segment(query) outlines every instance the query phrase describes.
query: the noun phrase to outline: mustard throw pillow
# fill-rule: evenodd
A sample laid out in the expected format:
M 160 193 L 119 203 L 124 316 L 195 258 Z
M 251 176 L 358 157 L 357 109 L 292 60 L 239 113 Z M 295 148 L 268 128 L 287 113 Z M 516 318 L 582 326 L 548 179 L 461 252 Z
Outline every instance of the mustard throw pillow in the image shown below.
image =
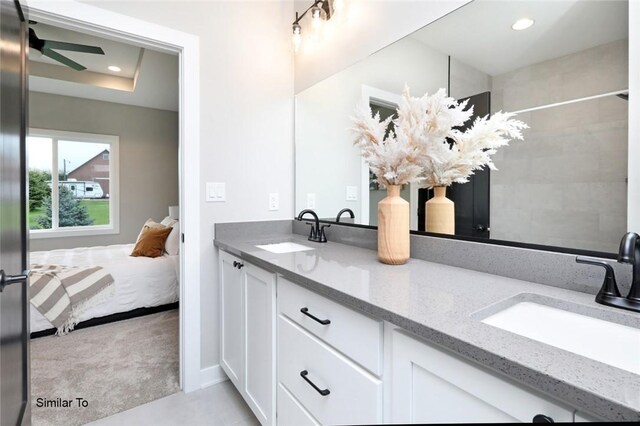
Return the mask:
M 162 228 L 164 225 L 160 223 L 155 222 L 155 220 L 151 218 L 149 218 L 143 225 L 136 240 L 136 244 L 139 241 L 145 228 L 147 227 L 154 228 Z
M 155 258 L 163 255 L 164 251 L 165 242 L 168 236 L 174 228 L 168 227 L 153 227 L 145 226 L 142 231 L 136 244 L 130 256 L 138 257 L 141 256 Z

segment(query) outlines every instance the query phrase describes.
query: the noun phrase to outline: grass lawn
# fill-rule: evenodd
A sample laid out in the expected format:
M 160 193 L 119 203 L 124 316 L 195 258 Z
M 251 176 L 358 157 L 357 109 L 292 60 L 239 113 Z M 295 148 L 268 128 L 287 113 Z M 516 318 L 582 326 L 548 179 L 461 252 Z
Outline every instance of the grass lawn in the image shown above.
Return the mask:
M 29 229 L 38 229 L 40 228 L 37 222 L 36 223 L 36 218 L 39 216 L 44 215 L 44 210 L 45 209 L 41 208 L 33 211 L 28 212 L 28 225 Z
M 109 224 L 109 200 L 104 200 L 100 199 L 98 200 L 81 200 L 80 203 L 86 207 L 90 216 L 94 221 L 94 225 L 105 225 Z M 39 226 L 36 221 L 37 216 L 44 215 L 44 208 L 33 210 L 28 214 L 29 222 L 29 229 L 39 229 Z
M 101 199 L 97 200 L 82 200 L 81 203 L 82 205 L 86 206 L 90 217 L 94 219 L 94 225 L 105 225 L 109 224 L 109 200 L 104 200 Z

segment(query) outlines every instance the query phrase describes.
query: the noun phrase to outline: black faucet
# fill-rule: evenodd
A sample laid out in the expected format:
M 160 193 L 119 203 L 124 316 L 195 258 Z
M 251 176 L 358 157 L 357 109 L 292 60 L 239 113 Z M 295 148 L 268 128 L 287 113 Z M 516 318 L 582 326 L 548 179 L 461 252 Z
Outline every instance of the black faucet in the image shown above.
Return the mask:
M 620 246 L 617 260 L 621 263 L 628 263 L 633 265 L 632 280 L 631 288 L 627 297 L 622 297 L 617 286 L 613 268 L 607 262 L 580 256 L 576 256 L 576 262 L 600 266 L 605 268 L 605 276 L 603 285 L 596 297 L 596 302 L 605 305 L 633 311 L 640 312 L 640 237 L 637 233 L 629 232 L 623 236 Z
M 341 216 L 345 213 L 349 213 L 351 218 L 354 219 L 355 217 L 355 216 L 352 210 L 348 208 L 344 208 L 337 214 L 336 218 L 336 222 L 340 222 L 340 220 Z
M 633 232 L 628 232 L 622 238 L 619 250 L 618 258 L 618 262 L 632 264 L 632 282 L 630 291 L 627 297 L 628 300 L 633 301 L 640 307 L 640 235 Z
M 306 223 L 312 226 L 308 240 L 315 242 L 326 243 L 327 241 L 324 230 L 325 227 L 330 227 L 330 225 L 323 225 L 321 228 L 318 216 L 314 211 L 309 209 L 305 209 L 300 212 L 296 219 L 299 221 L 302 221 L 305 214 L 311 214 L 314 218 L 315 224 L 307 222 Z

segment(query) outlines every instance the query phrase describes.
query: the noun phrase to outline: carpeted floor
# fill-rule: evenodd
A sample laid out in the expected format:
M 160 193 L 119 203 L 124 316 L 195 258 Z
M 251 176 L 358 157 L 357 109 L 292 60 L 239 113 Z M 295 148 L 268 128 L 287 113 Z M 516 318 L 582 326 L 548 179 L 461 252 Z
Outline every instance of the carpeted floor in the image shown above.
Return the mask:
M 31 372 L 32 422 L 34 426 L 66 426 L 79 425 L 117 413 L 163 397 L 179 391 L 179 362 L 178 309 L 133 319 L 75 331 L 63 337 L 51 336 L 31 340 Z M 71 400 L 71 407 L 38 407 L 38 398 L 52 401 Z M 81 406 L 76 397 L 86 401 L 86 406 Z

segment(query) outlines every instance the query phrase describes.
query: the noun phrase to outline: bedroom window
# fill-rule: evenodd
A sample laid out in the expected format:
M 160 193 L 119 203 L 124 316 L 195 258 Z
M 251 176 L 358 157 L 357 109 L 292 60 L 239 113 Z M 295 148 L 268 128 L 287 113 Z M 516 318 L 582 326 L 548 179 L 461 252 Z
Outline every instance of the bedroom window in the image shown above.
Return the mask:
M 37 129 L 30 129 L 27 139 L 27 157 L 29 180 L 29 192 L 28 221 L 30 238 L 43 238 L 108 234 L 118 233 L 119 202 L 118 195 L 118 136 L 88 134 Z

